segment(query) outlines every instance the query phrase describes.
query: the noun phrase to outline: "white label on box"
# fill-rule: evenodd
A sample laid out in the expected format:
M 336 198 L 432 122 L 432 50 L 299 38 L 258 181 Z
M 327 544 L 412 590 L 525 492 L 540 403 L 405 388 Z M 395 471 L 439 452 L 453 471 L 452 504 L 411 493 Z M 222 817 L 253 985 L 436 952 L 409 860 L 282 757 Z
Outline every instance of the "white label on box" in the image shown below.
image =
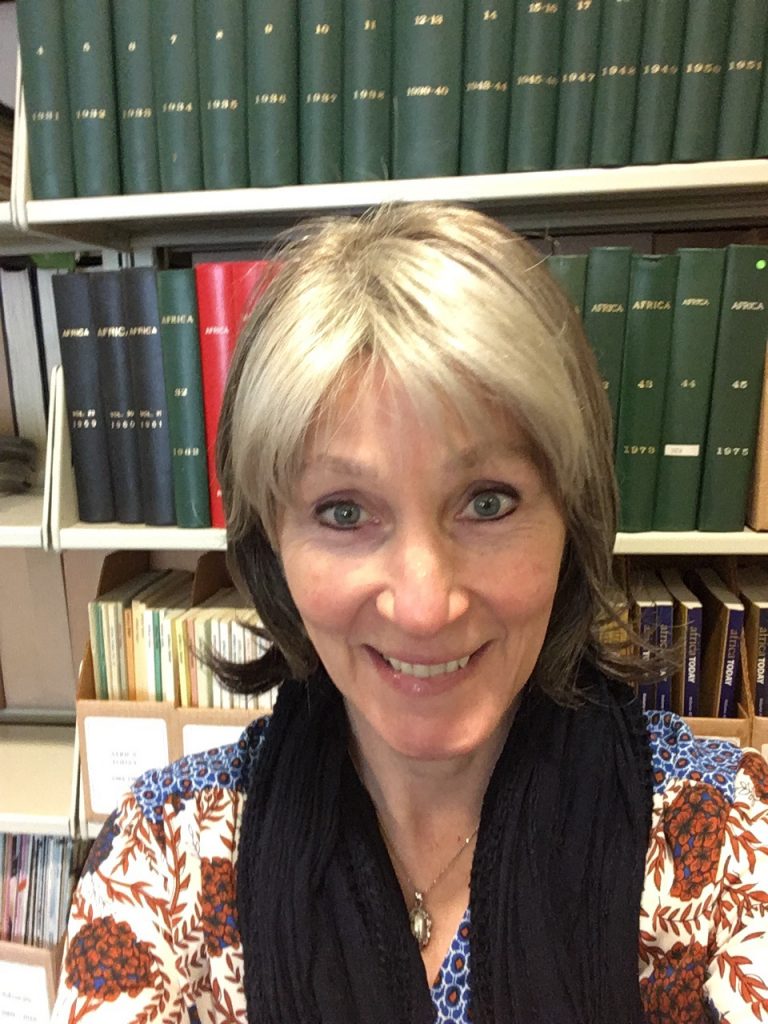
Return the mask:
M 677 444 L 666 444 L 664 447 L 664 456 L 692 457 L 698 457 L 700 453 L 700 446 L 696 444 L 689 444 L 685 445 Z
M 182 727 L 182 745 L 184 755 L 202 752 L 236 742 L 244 730 L 245 726 L 238 725 L 187 723 Z
M 761 751 L 763 758 L 768 762 L 768 742 L 762 744 Z
M 170 761 L 166 721 L 158 718 L 100 717 L 88 715 L 84 720 L 85 737 L 91 807 L 95 814 L 110 814 L 136 778 L 148 769 L 164 767 Z
M 49 1024 L 51 1010 L 48 999 L 48 981 L 45 966 L 6 961 L 0 961 L 0 1023 L 5 1024 Z

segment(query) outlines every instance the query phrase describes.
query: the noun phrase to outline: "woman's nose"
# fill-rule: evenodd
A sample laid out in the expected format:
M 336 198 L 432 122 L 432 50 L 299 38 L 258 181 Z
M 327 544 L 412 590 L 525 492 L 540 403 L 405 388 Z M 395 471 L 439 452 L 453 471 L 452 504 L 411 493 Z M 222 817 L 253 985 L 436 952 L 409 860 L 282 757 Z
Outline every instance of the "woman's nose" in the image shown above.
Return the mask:
M 469 603 L 466 589 L 458 583 L 456 559 L 449 539 L 421 531 L 400 544 L 397 550 L 390 550 L 387 555 L 386 582 L 375 598 L 378 613 L 407 634 L 423 636 L 431 635 L 460 618 L 466 611 Z

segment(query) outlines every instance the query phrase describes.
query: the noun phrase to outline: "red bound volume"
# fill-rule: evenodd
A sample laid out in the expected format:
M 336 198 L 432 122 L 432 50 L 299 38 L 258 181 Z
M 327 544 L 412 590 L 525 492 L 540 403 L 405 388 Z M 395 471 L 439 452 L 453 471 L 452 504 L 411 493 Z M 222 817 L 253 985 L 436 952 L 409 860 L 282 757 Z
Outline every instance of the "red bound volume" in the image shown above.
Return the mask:
M 210 497 L 211 526 L 221 528 L 226 525 L 221 492 L 215 465 L 216 436 L 227 376 L 242 320 L 250 305 L 249 300 L 252 294 L 257 297 L 270 278 L 268 260 L 252 261 L 231 261 L 199 264 L 195 267 L 197 295 L 206 444 Z

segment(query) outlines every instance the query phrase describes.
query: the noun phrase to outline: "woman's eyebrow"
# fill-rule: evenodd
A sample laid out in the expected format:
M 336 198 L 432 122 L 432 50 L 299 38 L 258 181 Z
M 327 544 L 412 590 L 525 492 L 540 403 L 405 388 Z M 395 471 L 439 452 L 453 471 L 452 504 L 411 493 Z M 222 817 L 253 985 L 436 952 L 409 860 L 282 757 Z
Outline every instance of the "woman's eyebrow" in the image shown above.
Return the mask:
M 499 440 L 489 440 L 465 448 L 449 458 L 445 464 L 445 469 L 449 470 L 457 468 L 466 469 L 473 469 L 479 464 L 498 456 L 518 458 L 527 462 L 532 462 L 532 455 L 530 449 L 523 443 L 517 443 Z

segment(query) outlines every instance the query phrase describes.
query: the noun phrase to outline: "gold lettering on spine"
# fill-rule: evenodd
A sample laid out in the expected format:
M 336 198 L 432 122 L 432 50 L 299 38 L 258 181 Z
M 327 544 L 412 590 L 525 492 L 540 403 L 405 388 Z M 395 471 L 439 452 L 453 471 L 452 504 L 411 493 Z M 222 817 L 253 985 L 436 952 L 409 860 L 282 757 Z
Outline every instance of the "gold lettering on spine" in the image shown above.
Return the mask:
M 445 19 L 443 14 L 422 14 L 414 16 L 414 26 L 438 26 L 444 24 Z

